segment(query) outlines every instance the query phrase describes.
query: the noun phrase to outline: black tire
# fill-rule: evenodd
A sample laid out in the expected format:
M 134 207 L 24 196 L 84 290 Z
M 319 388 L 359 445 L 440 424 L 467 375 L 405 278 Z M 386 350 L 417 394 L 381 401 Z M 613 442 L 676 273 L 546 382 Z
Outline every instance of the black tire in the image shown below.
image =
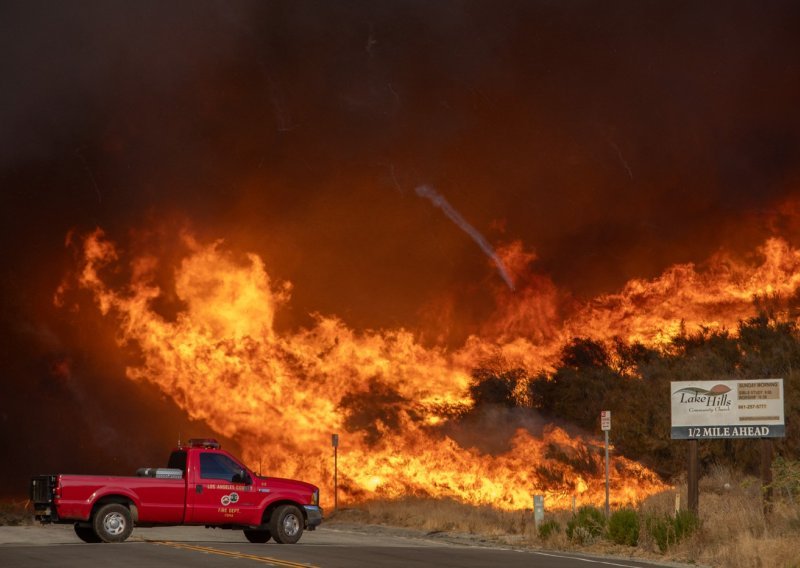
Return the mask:
M 269 528 L 271 534 L 277 543 L 284 544 L 293 544 L 297 542 L 302 535 L 304 527 L 304 519 L 302 514 L 296 506 L 292 505 L 282 505 L 273 512 L 270 519 Z
M 133 524 L 130 511 L 126 506 L 116 503 L 112 503 L 101 506 L 95 513 L 92 524 L 94 531 L 102 542 L 116 543 L 125 541 L 130 535 L 133 529 Z
M 101 540 L 94 531 L 93 527 L 88 525 L 82 525 L 79 523 L 74 523 L 74 529 L 75 533 L 83 542 L 90 543 L 98 543 L 102 542 Z
M 254 543 L 264 543 L 268 542 L 271 538 L 271 534 L 269 530 L 251 529 L 244 529 L 243 531 L 244 535 L 249 542 Z

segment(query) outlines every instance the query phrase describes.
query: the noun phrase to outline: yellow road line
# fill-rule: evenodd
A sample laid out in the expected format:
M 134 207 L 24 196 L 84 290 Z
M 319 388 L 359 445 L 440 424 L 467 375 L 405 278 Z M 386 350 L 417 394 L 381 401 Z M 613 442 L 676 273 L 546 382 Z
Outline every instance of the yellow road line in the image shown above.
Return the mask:
M 254 560 L 261 563 L 293 568 L 319 568 L 311 564 L 300 563 L 269 557 L 222 550 L 220 549 L 169 541 L 161 541 L 151 540 L 146 542 L 148 542 L 160 545 L 169 546 L 175 548 L 191 550 L 235 558 Z

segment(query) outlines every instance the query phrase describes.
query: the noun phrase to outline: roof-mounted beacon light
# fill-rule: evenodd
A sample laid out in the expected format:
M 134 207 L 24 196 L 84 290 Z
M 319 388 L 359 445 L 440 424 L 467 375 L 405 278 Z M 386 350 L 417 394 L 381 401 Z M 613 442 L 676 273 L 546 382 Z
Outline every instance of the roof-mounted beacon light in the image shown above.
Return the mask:
M 189 447 L 196 447 L 214 449 L 220 449 L 221 446 L 217 440 L 212 438 L 193 438 L 188 441 Z

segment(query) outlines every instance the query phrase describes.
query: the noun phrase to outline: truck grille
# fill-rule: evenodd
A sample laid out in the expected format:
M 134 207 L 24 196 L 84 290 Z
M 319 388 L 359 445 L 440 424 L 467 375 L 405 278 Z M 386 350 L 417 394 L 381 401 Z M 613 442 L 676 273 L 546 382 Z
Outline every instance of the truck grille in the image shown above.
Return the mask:
M 50 475 L 35 476 L 31 480 L 30 494 L 31 500 L 34 504 L 39 503 L 51 503 L 53 499 L 53 495 L 56 482 L 56 476 Z

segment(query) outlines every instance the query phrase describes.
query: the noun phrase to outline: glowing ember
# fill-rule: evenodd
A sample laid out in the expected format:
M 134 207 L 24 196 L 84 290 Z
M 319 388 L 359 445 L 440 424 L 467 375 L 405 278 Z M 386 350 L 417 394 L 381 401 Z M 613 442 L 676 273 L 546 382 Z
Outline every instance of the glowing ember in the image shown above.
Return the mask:
M 532 492 L 546 494 L 549 506 L 567 506 L 574 494 L 583 502 L 602 502 L 604 493 L 600 442 L 571 436 L 551 425 L 539 438 L 520 428 L 505 451 L 494 455 L 464 447 L 443 433 L 453 408 L 469 407 L 470 371 L 489 356 L 499 354 L 534 371 L 552 364 L 561 347 L 575 335 L 603 340 L 616 336 L 653 345 L 675 336 L 683 328 L 732 326 L 752 313 L 753 294 L 794 293 L 800 278 L 800 253 L 779 240 L 769 240 L 761 249 L 755 267 L 719 254 L 700 272 L 690 265 L 675 266 L 653 281 L 633 280 L 618 294 L 603 296 L 581 306 L 560 296 L 550 280 L 526 272 L 534 257 L 517 244 L 499 252 L 518 284 L 518 293 L 499 298 L 499 313 L 482 338 L 472 337 L 457 351 L 422 346 L 404 329 L 356 333 L 337 318 L 317 315 L 314 327 L 280 335 L 272 326 L 277 308 L 289 300 L 289 286 L 272 284 L 261 260 L 252 254 L 239 261 L 219 243 L 204 246 L 185 236 L 190 252 L 175 269 L 174 291 L 184 307 L 173 319 L 162 316 L 152 305 L 162 293 L 154 276 L 159 261 L 151 256 L 133 259 L 130 280 L 125 287 L 111 287 L 106 276 L 118 267 L 120 255 L 99 229 L 83 241 L 80 286 L 91 291 L 101 312 L 119 318 L 119 342 L 136 347 L 141 357 L 126 370 L 130 379 L 153 382 L 190 415 L 240 442 L 250 463 L 262 463 L 269 474 L 304 478 L 327 487 L 328 505 L 332 499 L 331 432 L 343 433 L 339 451 L 340 480 L 344 493 L 352 499 L 426 494 L 512 509 L 530 507 Z M 634 462 L 615 457 L 612 478 L 612 501 L 627 504 L 663 488 L 656 476 Z

